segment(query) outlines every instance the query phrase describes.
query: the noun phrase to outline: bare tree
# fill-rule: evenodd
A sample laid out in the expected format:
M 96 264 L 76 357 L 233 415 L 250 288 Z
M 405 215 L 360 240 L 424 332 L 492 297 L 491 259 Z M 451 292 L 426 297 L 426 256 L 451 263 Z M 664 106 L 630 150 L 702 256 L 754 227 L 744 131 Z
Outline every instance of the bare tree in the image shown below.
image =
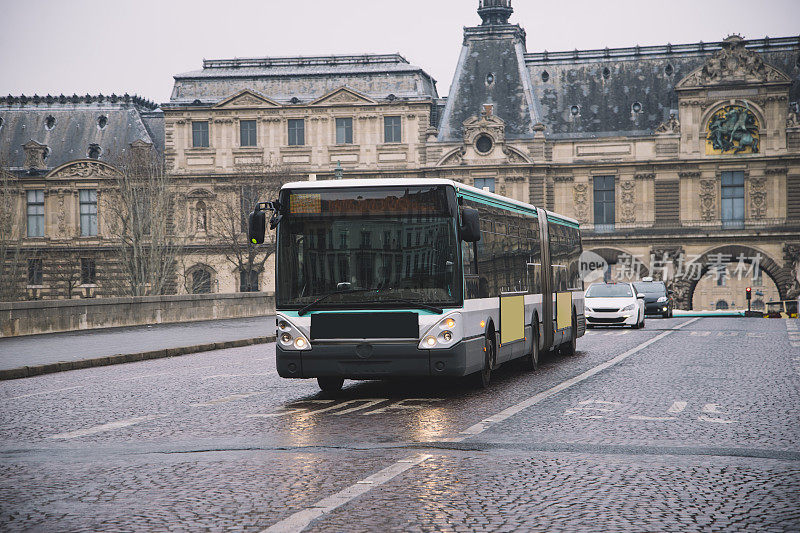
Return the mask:
M 23 257 L 21 243 L 21 233 L 22 223 L 19 205 L 22 194 L 22 190 L 18 181 L 11 173 L 6 170 L 6 166 L 0 160 L 0 301 L 9 301 L 22 299 L 23 289 L 21 279 L 23 275 Z
M 71 299 L 76 288 L 81 282 L 81 253 L 77 250 L 66 250 L 60 254 L 56 267 L 52 271 L 51 276 L 56 287 L 67 299 Z
M 109 236 L 116 242 L 117 254 L 124 280 L 123 293 L 134 296 L 159 295 L 174 290 L 176 260 L 182 250 L 182 240 L 176 235 L 173 225 L 174 214 L 173 185 L 165 170 L 163 163 L 154 150 L 129 150 L 115 158 L 115 165 L 119 172 L 113 180 L 113 192 L 104 196 L 104 209 Z
M 241 277 L 240 290 L 244 292 L 258 291 L 258 274 L 263 271 L 265 262 L 274 248 L 274 241 L 269 238 L 261 245 L 254 244 L 247 239 L 247 223 L 249 214 L 255 207 L 257 203 L 276 199 L 281 186 L 289 180 L 290 174 L 286 167 L 272 164 L 268 165 L 242 165 L 236 175 L 231 178 L 225 194 L 212 206 L 212 231 L 227 261 L 232 264 Z

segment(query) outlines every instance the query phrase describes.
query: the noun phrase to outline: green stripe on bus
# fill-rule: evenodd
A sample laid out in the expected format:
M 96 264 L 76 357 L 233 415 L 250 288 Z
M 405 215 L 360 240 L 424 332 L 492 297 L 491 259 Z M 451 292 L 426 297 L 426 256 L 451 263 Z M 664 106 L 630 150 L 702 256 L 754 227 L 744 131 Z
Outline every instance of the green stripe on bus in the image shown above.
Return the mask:
M 562 225 L 574 228 L 579 229 L 579 225 L 573 222 L 562 219 L 558 217 L 552 215 L 548 213 L 547 217 L 548 221 L 556 223 Z
M 535 210 L 526 208 L 515 204 L 509 203 L 493 198 L 487 197 L 465 190 L 458 189 L 457 196 L 495 207 L 499 207 L 506 210 L 518 212 L 530 216 L 537 217 L 537 213 Z
M 385 313 L 408 312 L 413 312 L 422 315 L 438 315 L 439 313 L 424 309 L 404 309 L 400 308 L 394 309 L 352 309 L 330 310 L 326 310 L 310 311 L 303 316 L 309 316 L 313 314 L 336 313 L 362 313 L 366 312 L 373 313 Z M 292 318 L 299 317 L 297 310 L 277 310 L 276 312 Z M 443 315 L 459 309 L 443 309 Z

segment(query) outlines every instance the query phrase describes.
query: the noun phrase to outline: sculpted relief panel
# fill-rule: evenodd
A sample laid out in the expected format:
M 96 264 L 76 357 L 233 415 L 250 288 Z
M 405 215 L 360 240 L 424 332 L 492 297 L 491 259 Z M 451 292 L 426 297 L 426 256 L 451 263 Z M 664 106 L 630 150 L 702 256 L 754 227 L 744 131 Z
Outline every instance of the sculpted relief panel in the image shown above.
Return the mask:
M 751 154 L 759 152 L 759 124 L 757 118 L 745 101 L 743 105 L 729 105 L 723 107 L 711 115 L 706 127 L 706 155 Z

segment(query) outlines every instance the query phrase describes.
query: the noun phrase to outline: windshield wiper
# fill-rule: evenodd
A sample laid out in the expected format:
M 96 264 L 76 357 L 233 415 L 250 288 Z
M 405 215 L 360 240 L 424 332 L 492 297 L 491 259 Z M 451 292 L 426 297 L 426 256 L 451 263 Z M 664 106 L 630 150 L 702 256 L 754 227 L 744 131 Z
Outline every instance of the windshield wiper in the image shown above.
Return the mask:
M 305 306 L 298 311 L 298 316 L 302 316 L 319 303 L 336 294 L 345 294 L 375 291 L 376 295 L 393 289 L 390 288 L 386 289 L 370 288 L 358 288 L 331 292 L 318 298 Z M 403 303 L 419 307 L 433 312 L 439 314 L 443 314 L 443 309 L 419 301 L 393 297 L 388 300 L 379 300 L 382 302 L 392 302 Z
M 302 316 L 310 310 L 316 305 L 321 302 L 334 295 L 340 294 L 344 294 L 364 292 L 369 292 L 375 289 L 360 288 L 355 289 L 351 289 L 335 291 L 326 294 L 318 298 L 305 306 L 298 311 L 298 316 Z
M 422 308 L 433 312 L 439 314 L 443 314 L 443 309 L 438 307 L 420 302 L 421 301 L 393 297 L 387 300 L 380 300 L 381 303 L 390 303 L 394 302 L 399 303 L 403 303 Z

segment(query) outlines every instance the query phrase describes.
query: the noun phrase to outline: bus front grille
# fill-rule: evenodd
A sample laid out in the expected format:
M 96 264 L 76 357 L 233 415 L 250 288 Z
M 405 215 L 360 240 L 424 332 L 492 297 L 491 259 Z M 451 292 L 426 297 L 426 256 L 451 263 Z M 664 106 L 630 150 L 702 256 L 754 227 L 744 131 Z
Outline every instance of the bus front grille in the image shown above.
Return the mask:
M 311 315 L 311 340 L 360 339 L 417 339 L 419 335 L 418 314 L 411 312 L 381 312 L 365 313 L 358 312 L 354 313 L 316 313 Z

